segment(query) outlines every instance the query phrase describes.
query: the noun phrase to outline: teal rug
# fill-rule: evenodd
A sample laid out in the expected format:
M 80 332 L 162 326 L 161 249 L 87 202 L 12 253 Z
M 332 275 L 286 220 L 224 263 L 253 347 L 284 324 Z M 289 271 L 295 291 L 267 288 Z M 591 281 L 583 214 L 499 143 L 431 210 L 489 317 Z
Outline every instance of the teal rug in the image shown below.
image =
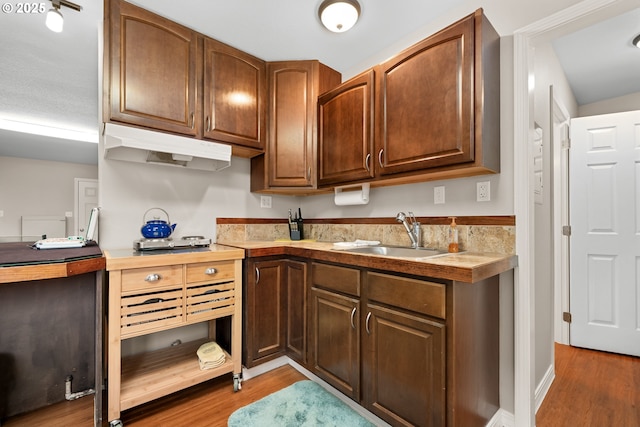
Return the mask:
M 303 380 L 235 411 L 228 419 L 228 427 L 265 427 L 276 426 L 280 427 L 319 426 L 338 426 L 342 427 L 361 426 L 369 427 L 374 425 L 360 415 L 339 399 L 315 382 L 308 380 Z

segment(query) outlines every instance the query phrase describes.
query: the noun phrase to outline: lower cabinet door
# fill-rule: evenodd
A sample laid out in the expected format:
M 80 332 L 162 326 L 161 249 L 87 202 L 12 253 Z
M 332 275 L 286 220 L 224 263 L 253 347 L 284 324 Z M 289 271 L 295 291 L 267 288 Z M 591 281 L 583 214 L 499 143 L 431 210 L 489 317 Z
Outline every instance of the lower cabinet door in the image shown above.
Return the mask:
M 306 342 L 307 318 L 306 308 L 307 288 L 306 284 L 307 270 L 307 263 L 296 261 L 285 261 L 285 276 L 287 300 L 286 327 L 287 331 L 286 340 L 286 350 L 288 355 L 299 362 L 305 364 L 306 362 L 306 350 L 307 346 Z
M 244 340 L 245 366 L 251 367 L 257 364 L 283 355 L 285 347 L 285 328 L 284 315 L 286 307 L 285 292 L 282 271 L 284 262 L 277 260 L 273 261 L 247 262 L 247 278 L 245 286 L 245 295 L 244 308 L 245 314 L 244 329 L 245 335 Z
M 313 372 L 354 400 L 359 401 L 360 370 L 360 337 L 359 328 L 360 304 L 359 299 L 350 297 L 316 288 L 311 288 L 312 332 L 311 352 Z
M 446 414 L 445 325 L 439 322 L 376 305 L 366 304 L 365 324 L 363 330 L 363 390 L 364 406 L 378 416 L 393 425 L 420 426 L 445 426 Z

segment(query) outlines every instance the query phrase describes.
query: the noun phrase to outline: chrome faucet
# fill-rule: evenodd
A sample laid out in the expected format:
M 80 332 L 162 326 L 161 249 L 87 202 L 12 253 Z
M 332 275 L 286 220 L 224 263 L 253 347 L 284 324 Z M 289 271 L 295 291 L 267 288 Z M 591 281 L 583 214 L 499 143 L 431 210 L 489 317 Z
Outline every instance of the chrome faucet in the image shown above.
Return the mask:
M 416 221 L 416 219 L 412 212 L 409 212 L 409 217 L 410 223 L 407 219 L 407 215 L 403 212 L 399 212 L 396 217 L 396 222 L 402 223 L 406 230 L 410 239 L 413 248 L 417 248 L 421 246 L 421 234 L 420 223 Z

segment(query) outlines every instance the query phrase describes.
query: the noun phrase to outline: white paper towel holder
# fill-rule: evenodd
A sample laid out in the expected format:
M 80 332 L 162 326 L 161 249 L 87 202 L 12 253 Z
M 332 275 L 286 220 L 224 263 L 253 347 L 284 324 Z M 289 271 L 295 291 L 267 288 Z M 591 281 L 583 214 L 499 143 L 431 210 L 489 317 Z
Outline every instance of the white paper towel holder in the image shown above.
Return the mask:
M 363 183 L 361 184 L 348 185 L 334 188 L 334 201 L 337 206 L 352 205 L 363 205 L 369 203 L 369 197 L 370 183 Z

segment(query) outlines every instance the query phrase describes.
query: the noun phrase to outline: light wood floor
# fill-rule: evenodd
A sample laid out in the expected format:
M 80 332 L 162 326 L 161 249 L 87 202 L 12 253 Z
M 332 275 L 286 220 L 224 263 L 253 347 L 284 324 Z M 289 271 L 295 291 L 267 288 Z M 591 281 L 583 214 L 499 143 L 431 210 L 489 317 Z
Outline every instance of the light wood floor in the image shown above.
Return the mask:
M 537 427 L 596 427 L 609 426 L 640 427 L 640 358 L 587 350 L 556 344 L 556 377 L 536 417 Z M 235 410 L 306 377 L 291 367 L 285 366 L 244 382 L 241 391 L 233 393 L 231 376 L 214 380 L 125 412 L 122 417 L 125 427 L 166 427 L 186 426 L 195 427 L 226 426 L 227 418 Z M 93 423 L 93 397 L 86 397 L 73 402 L 63 402 L 26 415 L 15 417 L 5 421 L 3 427 L 29 426 L 68 427 L 90 427 Z
M 288 365 L 286 365 L 242 383 L 242 389 L 237 393 L 233 391 L 232 376 L 226 376 L 204 383 L 124 412 L 121 418 L 125 427 L 208 427 L 227 426 L 227 420 L 233 411 L 307 377 Z M 37 426 L 56 427 L 93 427 L 93 398 L 89 396 L 72 402 L 64 402 L 24 415 L 11 418 L 2 423 L 2 427 L 33 427 Z M 109 426 L 105 419 L 104 426 Z
M 640 358 L 577 348 L 555 344 L 555 359 L 556 377 L 536 416 L 536 426 L 541 427 L 563 427 L 567 426 L 596 427 L 608 426 L 635 427 L 640 426 Z

